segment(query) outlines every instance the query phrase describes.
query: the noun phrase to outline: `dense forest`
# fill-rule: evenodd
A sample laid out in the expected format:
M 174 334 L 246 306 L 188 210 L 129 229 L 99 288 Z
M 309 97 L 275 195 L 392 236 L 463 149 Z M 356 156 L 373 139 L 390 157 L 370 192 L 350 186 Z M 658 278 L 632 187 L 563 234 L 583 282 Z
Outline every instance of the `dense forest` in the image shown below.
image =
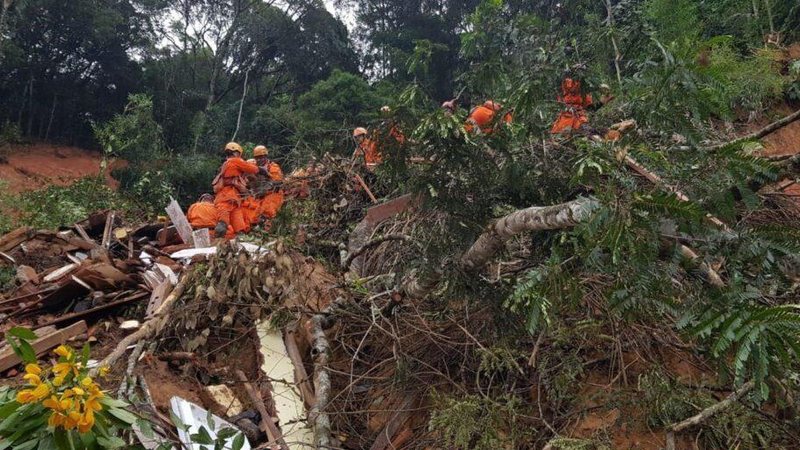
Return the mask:
M 0 195 L 0 206 L 23 208 L 0 223 L 3 233 L 22 223 L 38 227 L 70 226 L 88 212 L 110 207 L 143 220 L 160 215 L 173 196 L 185 207 L 210 190 L 227 141 L 240 141 L 248 155 L 261 143 L 287 172 L 321 162 L 329 173 L 305 201 L 288 202 L 265 237 L 319 262 L 338 280 L 336 300 L 313 320 L 338 322 L 325 328 L 331 352 L 328 409 L 314 408 L 331 422 L 316 426 L 318 448 L 395 448 L 392 434 L 384 446 L 377 446 L 392 421 L 375 413 L 377 409 L 423 411 L 403 423 L 414 436 L 400 448 L 539 448 L 562 449 L 653 448 L 676 448 L 797 448 L 800 383 L 800 202 L 773 186 L 798 178 L 800 133 L 775 151 L 759 140 L 796 122 L 800 90 L 800 2 L 773 0 L 295 0 L 3 0 L 0 16 L 0 152 L 38 142 L 69 144 L 99 152 L 106 161 L 125 160 L 112 171 L 120 190 L 113 191 L 90 180 L 41 194 Z M 353 130 L 365 126 L 380 144 L 385 160 L 375 173 L 361 171 L 374 193 L 383 200 L 413 194 L 415 211 L 362 233 L 369 198 L 352 181 Z M 575 133 L 552 133 L 554 122 L 564 112 L 565 80 L 580 80 L 580 98 L 587 98 L 588 123 Z M 252 275 L 212 263 L 191 281 L 204 288 L 215 273 L 228 288 Z M 496 117 L 489 132 L 473 132 L 464 125 L 473 108 L 494 99 Z M 674 373 L 672 359 L 691 361 L 705 377 L 690 383 Z M 585 416 L 615 411 L 614 425 L 581 433 Z M 654 444 L 621 439 L 619 416 L 642 436 L 659 435 Z M 197 301 L 215 297 L 196 287 L 188 289 Z

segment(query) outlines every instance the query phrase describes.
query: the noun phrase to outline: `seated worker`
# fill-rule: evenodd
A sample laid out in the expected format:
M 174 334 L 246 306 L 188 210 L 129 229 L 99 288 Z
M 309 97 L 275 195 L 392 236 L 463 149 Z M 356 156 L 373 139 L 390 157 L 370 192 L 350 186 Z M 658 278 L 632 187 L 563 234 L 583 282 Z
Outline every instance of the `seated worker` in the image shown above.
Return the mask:
M 198 201 L 190 206 L 187 213 L 187 218 L 193 229 L 197 229 L 206 228 L 211 229 L 212 233 L 218 222 L 218 213 L 216 208 L 214 205 L 214 197 L 209 194 L 202 194 Z
M 283 182 L 284 178 L 282 170 L 278 164 L 268 159 L 268 148 L 262 145 L 256 146 L 253 153 L 254 159 L 247 161 L 255 164 L 260 168 L 266 169 L 267 175 L 267 181 L 273 186 L 260 186 L 256 190 L 256 196 L 260 198 L 258 202 L 256 214 L 254 218 L 255 222 L 251 221 L 251 223 L 259 222 L 259 218 L 262 214 L 268 219 L 272 219 L 276 216 L 284 201 L 284 193 L 282 188 L 276 184 Z
M 373 172 L 382 161 L 382 156 L 377 149 L 377 145 L 375 141 L 367 137 L 367 130 L 361 126 L 353 130 L 353 138 L 356 144 L 356 148 L 353 154 L 352 159 L 363 158 L 366 167 L 369 171 Z
M 251 175 L 259 173 L 266 175 L 268 170 L 247 162 L 241 158 L 242 148 L 238 143 L 232 142 L 226 145 L 224 149 L 226 158 L 212 184 L 216 195 L 214 203 L 219 215 L 215 231 L 216 236 L 224 236 L 228 239 L 232 238 L 237 234 L 249 229 L 250 224 L 245 221 L 244 212 L 242 208 L 243 196 L 247 189 L 246 175 Z
M 487 135 L 492 134 L 495 129 L 495 114 L 502 109 L 502 105 L 492 100 L 486 100 L 483 104 L 472 109 L 465 123 L 464 128 L 467 133 L 480 132 Z M 513 120 L 511 112 L 507 112 L 502 118 L 502 122 L 509 125 Z
M 561 112 L 551 127 L 551 134 L 555 134 L 568 133 L 580 130 L 581 127 L 588 123 L 588 118 L 585 110 L 593 104 L 591 94 L 583 94 L 581 91 L 581 82 L 568 77 L 562 81 L 561 91 L 563 92 L 557 98 L 558 102 L 563 103 L 566 109 Z

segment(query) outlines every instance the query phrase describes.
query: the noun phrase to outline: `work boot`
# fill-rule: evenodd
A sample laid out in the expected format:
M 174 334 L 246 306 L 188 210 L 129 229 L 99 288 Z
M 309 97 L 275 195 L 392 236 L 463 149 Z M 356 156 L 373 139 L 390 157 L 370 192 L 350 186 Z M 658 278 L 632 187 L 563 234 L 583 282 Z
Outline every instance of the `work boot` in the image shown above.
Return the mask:
M 214 230 L 216 238 L 217 237 L 224 238 L 227 233 L 227 229 L 228 227 L 226 223 L 222 221 L 219 221 Z

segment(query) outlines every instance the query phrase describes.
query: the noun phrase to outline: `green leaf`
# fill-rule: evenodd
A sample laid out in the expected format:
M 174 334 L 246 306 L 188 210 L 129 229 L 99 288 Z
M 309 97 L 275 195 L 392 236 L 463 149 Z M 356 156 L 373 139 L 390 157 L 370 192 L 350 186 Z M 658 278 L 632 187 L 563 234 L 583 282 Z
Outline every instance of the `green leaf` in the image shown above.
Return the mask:
M 10 401 L 0 406 L 0 419 L 5 419 L 22 405 L 15 401 Z
M 207 429 L 201 426 L 197 433 L 191 435 L 192 442 L 200 444 L 213 444 L 214 442 Z
M 232 444 L 232 450 L 240 450 L 243 448 L 245 441 L 245 437 L 243 433 L 238 433 L 240 434 L 237 434 Z
M 27 328 L 23 327 L 14 327 L 7 332 L 8 335 L 16 337 L 22 340 L 35 340 L 38 338 L 34 332 Z
M 130 425 L 136 422 L 137 418 L 136 416 L 126 410 L 119 408 L 112 407 L 108 409 L 108 413 L 112 415 L 118 419 Z
M 25 340 L 21 340 L 19 343 L 20 354 L 18 356 L 26 363 L 36 363 L 37 361 L 36 353 L 32 346 Z
M 125 441 L 120 438 L 115 436 L 111 436 L 107 437 L 98 436 L 97 439 L 98 444 L 103 448 L 110 449 L 121 448 L 127 445 Z
M 126 408 L 130 406 L 128 402 L 107 396 L 101 399 L 101 404 L 107 407 L 112 408 Z
M 30 449 L 38 448 L 39 440 L 38 438 L 34 438 L 34 439 L 21 444 L 15 444 L 13 448 L 15 449 L 13 450 L 32 450 Z
M 140 418 L 136 420 L 136 425 L 144 436 L 150 439 L 154 438 L 155 434 L 150 421 Z
M 86 368 L 90 355 L 90 347 L 89 342 L 85 343 L 82 349 L 82 357 L 81 361 L 82 363 L 82 367 Z

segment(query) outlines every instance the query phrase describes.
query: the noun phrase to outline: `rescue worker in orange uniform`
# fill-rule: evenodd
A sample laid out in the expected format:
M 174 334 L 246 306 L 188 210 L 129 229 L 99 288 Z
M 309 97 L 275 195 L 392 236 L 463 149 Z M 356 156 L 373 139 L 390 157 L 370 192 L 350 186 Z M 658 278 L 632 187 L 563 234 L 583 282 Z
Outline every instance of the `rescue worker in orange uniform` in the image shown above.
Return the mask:
M 353 158 L 363 158 L 366 168 L 373 172 L 382 161 L 382 154 L 378 151 L 376 142 L 368 137 L 367 136 L 367 130 L 361 126 L 353 130 L 353 138 L 356 144 L 356 148 L 353 154 Z
M 267 174 L 266 169 L 261 168 L 242 159 L 242 148 L 238 143 L 232 142 L 225 146 L 226 160 L 221 167 L 212 184 L 216 195 L 214 203 L 219 215 L 215 231 L 217 236 L 224 236 L 229 239 L 234 237 L 237 233 L 244 232 L 249 229 L 250 225 L 245 219 L 242 204 L 243 200 L 242 196 L 246 191 L 246 175 L 253 175 L 258 173 Z
M 467 133 L 472 133 L 479 130 L 482 133 L 487 135 L 493 133 L 495 129 L 494 126 L 495 114 L 499 112 L 502 108 L 501 104 L 492 100 L 486 100 L 483 104 L 472 109 L 464 126 Z M 507 112 L 502 118 L 502 122 L 509 125 L 513 120 L 511 112 Z
M 284 180 L 283 172 L 278 164 L 268 159 L 268 150 L 266 146 L 260 145 L 255 148 L 253 153 L 254 159 L 249 161 L 266 170 L 268 179 L 273 182 L 280 183 Z M 257 214 L 255 218 L 257 222 L 259 216 L 263 214 L 268 219 L 272 219 L 276 216 L 284 201 L 284 193 L 282 188 L 274 188 L 261 199 L 258 206 Z
M 203 194 L 198 201 L 190 206 L 187 213 L 187 218 L 192 228 L 197 229 L 203 228 L 214 229 L 218 222 L 218 213 L 214 203 L 214 197 L 209 194 Z
M 556 120 L 551 127 L 551 134 L 557 134 L 577 131 L 588 122 L 586 111 L 593 103 L 591 94 L 582 94 L 581 81 L 568 77 L 562 81 L 561 94 L 556 100 L 565 105 L 566 109 L 560 113 Z

